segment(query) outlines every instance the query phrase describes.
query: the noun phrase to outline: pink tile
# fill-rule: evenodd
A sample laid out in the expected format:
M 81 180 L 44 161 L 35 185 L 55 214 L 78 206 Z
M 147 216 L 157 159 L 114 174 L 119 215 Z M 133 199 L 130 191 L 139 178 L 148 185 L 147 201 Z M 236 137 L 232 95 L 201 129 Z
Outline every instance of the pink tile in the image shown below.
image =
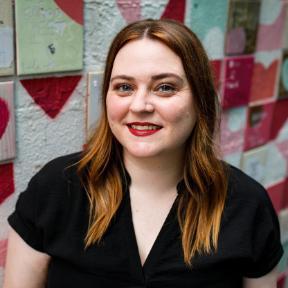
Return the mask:
M 248 104 L 250 91 L 254 60 L 254 56 L 250 55 L 248 56 L 234 57 L 224 58 L 224 79 L 223 88 L 222 105 L 224 109 L 246 105 Z
M 247 122 L 245 134 L 244 150 L 246 151 L 250 149 L 264 144 L 268 142 L 270 138 L 271 127 L 272 123 L 274 103 L 268 103 L 266 104 L 249 107 L 248 112 Z

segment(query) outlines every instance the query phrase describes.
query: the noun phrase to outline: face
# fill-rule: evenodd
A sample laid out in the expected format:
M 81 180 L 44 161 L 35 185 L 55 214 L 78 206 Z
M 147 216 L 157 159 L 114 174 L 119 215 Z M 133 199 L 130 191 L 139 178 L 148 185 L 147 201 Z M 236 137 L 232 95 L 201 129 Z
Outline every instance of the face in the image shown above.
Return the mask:
M 168 47 L 158 41 L 147 39 L 143 39 L 130 42 L 120 49 L 114 61 L 109 88 L 106 99 L 108 121 L 113 134 L 123 147 L 124 158 L 127 155 L 135 157 L 153 157 L 175 153 L 183 154 L 185 143 L 192 131 L 195 123 L 196 117 L 192 93 L 185 75 L 181 59 Z

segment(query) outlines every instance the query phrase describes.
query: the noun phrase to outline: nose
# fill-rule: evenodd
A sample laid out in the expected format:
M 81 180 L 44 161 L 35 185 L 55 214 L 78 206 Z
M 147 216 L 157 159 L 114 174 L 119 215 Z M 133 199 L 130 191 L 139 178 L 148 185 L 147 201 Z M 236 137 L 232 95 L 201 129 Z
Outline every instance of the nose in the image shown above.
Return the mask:
M 150 100 L 151 96 L 149 92 L 145 88 L 141 88 L 136 91 L 133 96 L 130 105 L 130 111 L 135 112 L 133 113 L 149 112 L 151 112 L 150 113 L 154 111 L 154 107 Z

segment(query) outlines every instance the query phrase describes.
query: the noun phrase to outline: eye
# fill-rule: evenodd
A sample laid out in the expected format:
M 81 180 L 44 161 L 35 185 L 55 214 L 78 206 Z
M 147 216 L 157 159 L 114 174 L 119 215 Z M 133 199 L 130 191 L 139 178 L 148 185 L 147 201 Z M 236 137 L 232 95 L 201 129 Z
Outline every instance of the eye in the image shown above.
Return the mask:
M 120 84 L 116 86 L 118 91 L 123 92 L 131 91 L 132 89 L 131 85 L 127 84 Z
M 176 89 L 173 85 L 165 83 L 166 84 L 162 84 L 157 87 L 156 90 L 161 93 L 166 94 L 171 94 L 175 92 L 176 90 Z
M 120 84 L 116 84 L 113 88 L 113 90 L 117 92 L 118 94 L 122 96 L 129 95 L 133 92 L 133 88 L 132 85 L 125 83 L 118 83 Z

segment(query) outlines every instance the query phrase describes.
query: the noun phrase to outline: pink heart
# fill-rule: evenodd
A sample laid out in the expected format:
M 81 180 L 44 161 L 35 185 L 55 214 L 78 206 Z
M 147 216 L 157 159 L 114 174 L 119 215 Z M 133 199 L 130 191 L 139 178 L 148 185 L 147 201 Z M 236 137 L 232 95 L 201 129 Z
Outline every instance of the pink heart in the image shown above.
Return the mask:
M 8 105 L 1 97 L 0 99 L 0 139 L 1 139 L 8 125 L 9 119 L 9 110 Z
M 34 99 L 35 103 L 39 105 L 50 118 L 55 118 L 59 113 L 68 99 L 71 95 L 81 78 L 81 76 L 66 76 L 64 77 L 54 77 L 35 79 L 30 79 L 20 80 L 20 81 L 31 97 Z
M 139 20 L 141 17 L 140 0 L 117 0 L 117 5 L 122 15 L 126 21 L 128 23 Z

